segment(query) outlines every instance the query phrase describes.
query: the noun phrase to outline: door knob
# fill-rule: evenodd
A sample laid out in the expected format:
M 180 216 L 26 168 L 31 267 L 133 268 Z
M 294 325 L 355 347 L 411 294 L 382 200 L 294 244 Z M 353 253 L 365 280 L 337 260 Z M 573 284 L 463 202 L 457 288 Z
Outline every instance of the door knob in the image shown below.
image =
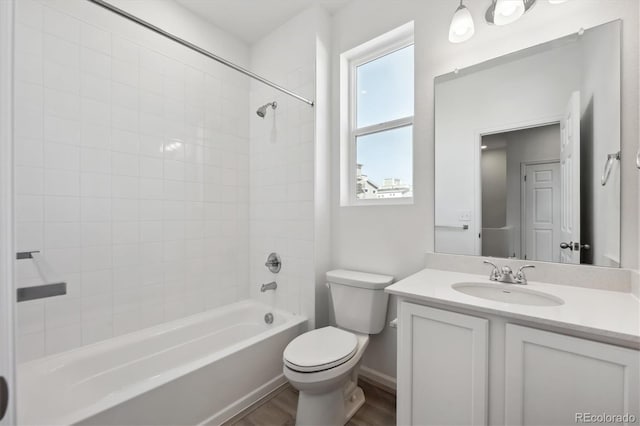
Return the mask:
M 581 244 L 578 242 L 568 242 L 570 243 L 561 242 L 560 244 L 560 248 L 563 249 L 569 249 L 573 251 L 588 250 L 592 249 L 591 248 L 589 244 Z
M 8 407 L 9 397 L 9 392 L 8 385 L 4 377 L 0 376 L 0 421 L 4 418 Z

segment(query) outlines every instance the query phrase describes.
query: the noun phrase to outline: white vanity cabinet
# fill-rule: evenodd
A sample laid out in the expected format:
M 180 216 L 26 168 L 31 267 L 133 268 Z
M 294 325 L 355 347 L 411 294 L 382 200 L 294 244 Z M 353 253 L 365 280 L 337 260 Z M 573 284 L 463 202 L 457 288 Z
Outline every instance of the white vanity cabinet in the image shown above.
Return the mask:
M 633 414 L 638 418 L 640 401 L 639 385 L 640 379 L 640 351 L 511 324 L 506 324 L 505 405 L 505 422 L 509 425 L 565 425 L 581 423 L 576 417 L 580 413 L 599 415 Z
M 403 302 L 399 307 L 398 368 L 398 411 L 398 425 L 486 425 L 487 413 L 488 341 L 488 320 L 471 316 L 432 308 L 411 303 Z
M 462 313 L 421 305 L 404 300 L 399 303 L 398 318 L 398 358 L 397 395 L 398 425 L 481 425 L 485 424 L 508 425 L 576 425 L 576 413 L 619 415 L 628 414 L 640 417 L 640 351 L 509 323 L 508 318 L 466 311 Z

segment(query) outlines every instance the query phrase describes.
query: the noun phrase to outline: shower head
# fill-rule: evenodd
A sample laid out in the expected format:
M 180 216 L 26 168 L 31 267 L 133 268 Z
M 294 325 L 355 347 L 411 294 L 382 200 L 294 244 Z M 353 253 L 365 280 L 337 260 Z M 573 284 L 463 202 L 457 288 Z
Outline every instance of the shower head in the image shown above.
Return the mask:
M 274 101 L 263 105 L 257 109 L 256 113 L 259 117 L 263 118 L 266 116 L 267 108 L 270 107 L 275 110 L 277 107 L 277 103 L 278 102 Z

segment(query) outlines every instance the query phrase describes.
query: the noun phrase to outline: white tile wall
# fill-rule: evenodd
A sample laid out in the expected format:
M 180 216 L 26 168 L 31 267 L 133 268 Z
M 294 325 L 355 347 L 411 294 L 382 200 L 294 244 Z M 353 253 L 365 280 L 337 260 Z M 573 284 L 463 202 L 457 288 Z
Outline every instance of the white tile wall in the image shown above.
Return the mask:
M 254 297 L 291 312 L 307 315 L 312 323 L 315 316 L 314 210 L 314 109 L 301 102 L 260 84 L 251 82 L 250 157 L 250 294 Z M 315 12 L 310 10 L 296 16 L 252 47 L 251 64 L 253 70 L 310 99 L 315 98 Z M 281 272 L 274 276 L 263 265 L 272 250 L 281 254 L 283 265 Z M 274 100 L 278 102 L 277 110 L 269 109 L 263 120 L 254 113 L 257 107 Z M 275 279 L 279 285 L 276 292 L 259 293 L 259 285 Z
M 121 36 L 143 30 L 94 6 L 59 9 L 60 2 L 17 1 L 16 68 L 16 250 L 39 250 L 69 284 L 69 295 L 18 304 L 18 358 L 22 361 L 84 345 L 246 297 L 248 285 L 249 126 L 248 121 L 249 84 L 247 80 L 147 32 L 138 38 Z M 18 261 L 18 287 L 41 283 L 30 261 Z M 304 196 L 304 188 L 281 188 Z M 296 203 L 290 212 L 301 211 Z M 100 21 L 101 29 L 91 24 Z

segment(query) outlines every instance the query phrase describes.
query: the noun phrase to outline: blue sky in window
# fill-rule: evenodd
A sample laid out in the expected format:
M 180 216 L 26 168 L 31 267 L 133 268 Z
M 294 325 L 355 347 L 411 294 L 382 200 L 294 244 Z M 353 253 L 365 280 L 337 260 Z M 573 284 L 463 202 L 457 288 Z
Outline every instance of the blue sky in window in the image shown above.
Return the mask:
M 359 137 L 357 141 L 357 162 L 363 165 L 362 173 L 367 175 L 370 181 L 381 187 L 384 178 L 399 178 L 404 183 L 412 184 L 412 125 Z
M 357 112 L 356 121 L 359 128 L 414 115 L 414 46 L 409 46 L 357 67 Z M 385 178 L 398 178 L 407 183 L 412 184 L 412 126 L 401 128 L 360 137 L 357 142 L 357 162 L 363 165 L 363 173 L 380 186 Z

